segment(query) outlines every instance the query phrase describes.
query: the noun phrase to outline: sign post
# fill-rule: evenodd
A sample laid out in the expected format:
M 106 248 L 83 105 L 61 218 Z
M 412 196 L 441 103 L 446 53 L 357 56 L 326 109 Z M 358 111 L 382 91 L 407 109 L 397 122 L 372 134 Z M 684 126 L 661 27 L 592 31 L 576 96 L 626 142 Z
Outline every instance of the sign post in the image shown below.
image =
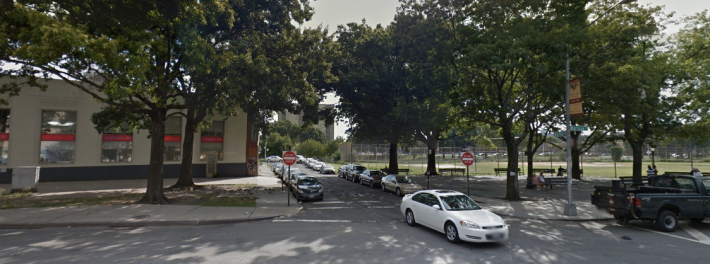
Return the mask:
M 287 177 L 289 182 L 288 191 L 288 198 L 287 205 L 290 206 L 290 197 L 291 195 L 290 190 L 291 176 L 290 171 L 291 165 L 293 165 L 296 163 L 297 157 L 296 153 L 293 151 L 285 151 L 284 150 L 282 159 L 284 163 L 284 164 L 288 166 L 288 170 Z
M 470 196 L 470 187 L 469 170 L 469 166 L 473 164 L 474 164 L 474 157 L 471 153 L 467 152 L 465 152 L 461 157 L 462 164 L 463 163 L 466 167 L 467 187 L 467 195 Z

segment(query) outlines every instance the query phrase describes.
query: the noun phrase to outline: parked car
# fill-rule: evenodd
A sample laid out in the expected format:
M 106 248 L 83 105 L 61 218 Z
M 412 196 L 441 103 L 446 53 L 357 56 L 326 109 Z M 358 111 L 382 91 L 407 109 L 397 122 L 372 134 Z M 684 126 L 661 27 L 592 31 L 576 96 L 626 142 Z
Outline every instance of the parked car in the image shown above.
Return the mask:
M 265 159 L 267 163 L 268 162 L 278 162 L 282 161 L 282 158 L 278 156 L 269 156 Z
M 333 166 L 329 164 L 325 164 L 321 166 L 320 171 L 321 174 L 335 174 L 335 170 Z
M 679 219 L 687 219 L 697 223 L 702 222 L 706 217 L 710 217 L 710 211 L 708 211 L 708 200 L 710 200 L 710 177 L 698 177 L 682 175 L 660 175 L 653 178 L 650 186 L 642 186 L 626 187 L 626 185 L 610 186 L 594 186 L 594 191 L 591 196 L 591 202 L 599 208 L 604 209 L 614 216 L 617 221 L 624 224 L 631 220 L 643 220 L 654 221 L 657 228 L 662 231 L 669 232 L 675 231 L 679 226 Z
M 360 175 L 360 184 L 368 184 L 373 189 L 375 185 L 381 185 L 382 178 L 387 175 L 387 174 L 379 170 L 366 170 L 361 174 Z
M 359 179 L 359 175 L 367 169 L 365 166 L 353 164 L 353 166 L 349 167 L 347 172 L 346 175 L 346 180 L 352 180 L 352 182 L 357 182 Z
M 291 187 L 294 194 L 297 200 L 323 200 L 324 194 L 323 188 L 321 184 L 316 177 L 309 176 L 298 176 L 292 183 Z
M 339 178 L 340 177 L 344 177 L 343 178 L 345 177 L 345 173 L 347 169 L 347 165 L 342 165 L 338 170 L 337 174 Z
M 301 155 L 297 155 L 297 163 L 300 164 L 304 163 L 305 161 L 305 157 Z
M 457 243 L 461 241 L 478 242 L 499 242 L 507 240 L 509 233 L 508 226 L 501 217 L 487 210 L 483 209 L 469 197 L 462 193 L 449 190 L 428 190 L 406 195 L 400 205 L 400 211 L 405 217 L 406 222 L 411 226 L 419 224 L 445 234 L 447 241 Z
M 313 170 L 320 171 L 320 168 L 326 163 L 320 162 L 315 162 L 312 167 Z
M 383 179 L 381 183 L 381 187 L 383 191 L 391 191 L 395 192 L 397 196 L 401 196 L 405 194 L 410 194 L 424 189 L 419 185 L 411 178 L 407 176 L 396 175 L 394 174 L 390 174 Z
M 282 177 L 280 177 L 284 180 L 286 180 L 289 178 L 288 175 L 288 167 L 284 167 L 282 174 Z M 302 173 L 306 174 L 300 170 L 300 169 L 292 167 L 290 173 L 292 175 L 293 175 L 297 174 Z
M 308 158 L 306 162 L 306 166 L 309 168 L 312 168 L 312 165 L 316 162 L 318 162 L 314 159 L 310 158 Z

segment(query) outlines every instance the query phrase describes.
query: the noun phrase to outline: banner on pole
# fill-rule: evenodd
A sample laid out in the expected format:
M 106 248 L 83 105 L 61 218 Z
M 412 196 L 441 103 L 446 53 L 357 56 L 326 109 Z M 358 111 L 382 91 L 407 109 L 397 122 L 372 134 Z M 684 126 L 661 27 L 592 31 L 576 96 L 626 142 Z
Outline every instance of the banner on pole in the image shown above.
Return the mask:
M 570 116 L 580 116 L 584 114 L 582 103 L 581 86 L 579 78 L 575 78 L 569 82 L 569 106 Z

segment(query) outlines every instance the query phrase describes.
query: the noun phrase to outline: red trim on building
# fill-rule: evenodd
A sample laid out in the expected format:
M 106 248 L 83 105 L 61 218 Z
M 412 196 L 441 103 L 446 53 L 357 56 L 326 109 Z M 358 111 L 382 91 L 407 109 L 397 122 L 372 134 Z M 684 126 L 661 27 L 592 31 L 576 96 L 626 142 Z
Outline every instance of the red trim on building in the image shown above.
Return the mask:
M 167 135 L 165 136 L 164 137 L 164 142 L 181 142 L 181 136 L 179 135 L 177 136 Z
M 9 139 L 9 134 L 7 133 L 0 133 L 0 141 L 8 141 Z
M 76 135 L 72 134 L 42 134 L 41 137 L 41 141 L 75 141 L 76 137 Z
M 201 137 L 201 142 L 206 143 L 222 143 L 223 141 L 223 137 Z
M 103 141 L 116 142 L 128 142 L 132 141 L 132 135 L 116 135 L 110 134 L 108 135 L 102 135 L 102 139 Z

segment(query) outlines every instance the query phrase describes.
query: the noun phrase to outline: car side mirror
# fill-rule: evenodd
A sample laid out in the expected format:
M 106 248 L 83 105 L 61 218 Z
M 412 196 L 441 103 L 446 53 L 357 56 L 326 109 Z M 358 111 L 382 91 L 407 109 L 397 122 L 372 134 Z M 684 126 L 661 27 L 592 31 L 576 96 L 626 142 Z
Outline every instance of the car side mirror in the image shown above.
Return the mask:
M 441 207 L 437 204 L 436 204 L 432 206 L 434 209 L 441 210 Z

